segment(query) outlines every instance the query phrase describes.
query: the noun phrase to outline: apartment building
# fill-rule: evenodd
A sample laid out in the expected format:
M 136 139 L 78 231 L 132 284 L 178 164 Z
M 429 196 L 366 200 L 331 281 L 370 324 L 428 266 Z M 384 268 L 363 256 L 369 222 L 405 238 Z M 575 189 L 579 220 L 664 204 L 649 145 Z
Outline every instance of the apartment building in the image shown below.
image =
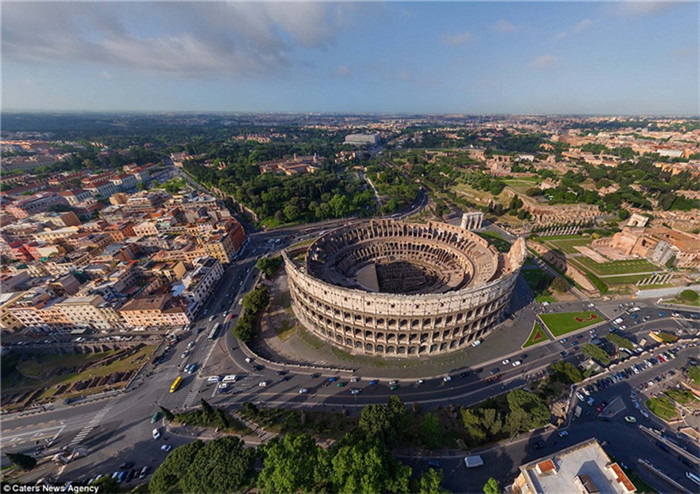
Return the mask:
M 126 325 L 131 328 L 142 327 L 165 326 L 177 326 L 186 325 L 191 322 L 191 315 L 184 300 L 178 297 L 174 297 L 170 294 L 162 294 L 142 297 L 138 297 L 124 304 L 119 311 Z

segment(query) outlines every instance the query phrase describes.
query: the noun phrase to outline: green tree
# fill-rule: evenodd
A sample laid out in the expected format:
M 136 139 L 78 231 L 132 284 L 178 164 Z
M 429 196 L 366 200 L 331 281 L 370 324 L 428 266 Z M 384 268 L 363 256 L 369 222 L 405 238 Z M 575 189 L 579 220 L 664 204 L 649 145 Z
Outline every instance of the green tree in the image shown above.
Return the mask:
M 420 436 L 425 447 L 432 449 L 440 447 L 443 442 L 443 435 L 442 426 L 438 418 L 432 412 L 427 412 L 424 416 L 423 420 L 420 425 Z
M 174 418 L 174 414 L 168 409 L 162 406 L 159 406 L 160 409 L 164 416 L 168 421 L 172 421 Z
M 198 451 L 192 462 L 187 468 L 180 481 L 180 487 L 183 493 L 221 492 L 225 493 L 238 491 L 250 484 L 253 476 L 253 465 L 256 455 L 254 449 L 245 447 L 244 442 L 237 437 L 227 436 L 210 441 Z
M 264 275 L 266 279 L 271 279 L 276 273 L 282 265 L 283 261 L 281 256 L 271 257 L 266 257 L 260 258 L 256 263 L 256 268 L 261 271 Z
M 200 402 L 203 414 L 204 414 L 206 421 L 211 420 L 214 414 L 214 408 L 203 398 L 201 398 Z
M 264 457 L 263 468 L 258 478 L 258 488 L 263 492 L 275 493 L 280 492 L 288 493 L 299 492 L 317 492 L 324 491 L 329 474 L 328 456 L 325 450 L 317 445 L 315 439 L 305 434 L 297 435 L 290 434 L 281 438 L 277 437 L 262 448 Z
M 522 431 L 528 430 L 529 419 L 526 412 L 521 409 L 517 409 L 511 411 L 508 415 L 506 421 L 506 428 L 509 432 L 511 436 L 515 436 Z
M 522 410 L 526 419 L 521 430 L 528 430 L 534 428 L 541 427 L 549 423 L 551 415 L 549 409 L 542 399 L 537 395 L 531 392 L 519 388 L 511 391 L 507 394 L 507 399 L 511 415 L 518 410 Z
M 8 452 L 4 454 L 8 459 L 12 463 L 18 467 L 26 471 L 33 469 L 36 465 L 37 461 L 34 457 L 21 453 L 12 453 Z
M 609 364 L 611 360 L 609 355 L 604 350 L 597 346 L 590 343 L 588 343 L 583 346 L 581 352 L 589 356 L 600 363 L 601 365 L 605 366 Z
M 480 417 L 481 423 L 484 429 L 492 436 L 494 436 L 501 432 L 503 424 L 500 414 L 498 414 L 497 410 L 490 408 L 480 410 Z
M 116 494 L 121 492 L 120 487 L 116 479 L 113 478 L 108 474 L 103 475 L 93 482 L 92 486 L 96 487 L 98 489 L 97 492 L 109 494 Z
M 552 364 L 551 368 L 553 372 L 553 378 L 557 381 L 567 384 L 571 384 L 579 382 L 583 379 L 583 374 L 579 368 L 570 362 L 560 360 Z
M 568 282 L 563 278 L 561 277 L 556 277 L 552 282 L 550 286 L 551 289 L 557 292 L 565 292 L 568 290 L 569 286 Z
M 388 492 L 408 492 L 411 473 L 411 468 L 392 458 L 384 445 L 376 441 L 370 440 L 342 445 L 336 451 L 331 461 L 330 478 L 332 486 L 331 490 L 343 494 L 354 494 L 360 492 L 370 494 Z
M 487 481 L 485 485 L 483 486 L 483 490 L 485 494 L 500 494 L 500 491 L 498 483 L 496 479 L 492 477 L 490 477 Z
M 165 460 L 154 472 L 149 483 L 149 492 L 154 494 L 165 493 L 177 486 L 181 479 L 188 469 L 196 456 L 205 445 L 200 439 L 193 442 L 186 444 L 175 449 L 169 453 Z
M 242 303 L 243 307 L 253 313 L 256 313 L 265 308 L 270 300 L 268 289 L 263 285 L 258 285 L 255 289 L 248 293 L 244 298 Z
M 143 182 L 139 182 L 137 185 L 137 189 L 140 191 L 143 191 L 148 189 L 147 185 Z
M 385 444 L 393 444 L 396 439 L 396 430 L 395 425 L 392 421 L 392 415 L 386 405 L 378 404 L 371 404 L 364 407 L 361 413 L 360 419 L 358 424 L 361 431 L 363 431 L 367 438 L 375 438 Z
M 444 479 L 444 474 L 442 470 L 430 469 L 422 475 L 418 481 L 418 494 L 446 494 L 450 492 L 441 486 Z
M 469 436 L 473 439 L 472 443 L 478 444 L 486 439 L 486 434 L 481 425 L 481 421 L 479 417 L 472 409 L 466 408 L 462 408 L 461 411 L 462 422 L 465 429 Z

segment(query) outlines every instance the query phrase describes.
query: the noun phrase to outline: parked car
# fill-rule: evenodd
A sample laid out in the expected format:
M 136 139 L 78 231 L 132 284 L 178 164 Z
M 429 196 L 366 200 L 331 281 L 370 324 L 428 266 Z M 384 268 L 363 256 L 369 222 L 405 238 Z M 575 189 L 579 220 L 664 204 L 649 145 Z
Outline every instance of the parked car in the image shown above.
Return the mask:
M 168 452 L 172 450 L 172 446 L 168 444 L 165 444 L 161 446 L 161 450 Z

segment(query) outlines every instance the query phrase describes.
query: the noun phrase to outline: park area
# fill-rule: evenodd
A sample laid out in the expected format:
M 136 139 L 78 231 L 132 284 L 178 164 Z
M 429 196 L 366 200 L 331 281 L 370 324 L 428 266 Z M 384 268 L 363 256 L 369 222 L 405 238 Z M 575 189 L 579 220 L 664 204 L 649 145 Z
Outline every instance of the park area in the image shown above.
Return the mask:
M 543 329 L 540 324 L 536 322 L 528 338 L 524 344 L 523 344 L 522 348 L 526 348 L 545 341 L 549 340 L 547 333 Z
M 657 398 L 652 398 L 646 401 L 645 405 L 649 410 L 664 421 L 670 421 L 679 418 L 679 414 L 678 411 L 672 402 L 667 397 L 661 397 Z
M 2 365 L 2 409 L 20 409 L 31 404 L 50 402 L 56 399 L 69 399 L 120 387 L 130 380 L 153 353 L 154 346 L 137 345 L 131 348 L 88 354 L 47 355 L 37 354 L 15 353 L 3 358 Z
M 540 314 L 540 318 L 550 332 L 556 337 L 584 328 L 588 326 L 602 322 L 603 320 L 598 314 L 592 311 L 581 311 L 579 312 L 560 313 L 548 314 Z

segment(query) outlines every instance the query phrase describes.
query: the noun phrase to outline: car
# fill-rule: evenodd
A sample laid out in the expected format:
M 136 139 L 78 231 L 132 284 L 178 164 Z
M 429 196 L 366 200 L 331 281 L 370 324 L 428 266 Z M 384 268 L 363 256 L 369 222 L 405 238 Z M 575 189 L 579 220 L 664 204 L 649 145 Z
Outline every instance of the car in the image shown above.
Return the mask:
M 306 388 L 303 388 L 299 389 L 298 393 L 301 394 L 306 394 L 308 393 L 308 389 Z
M 185 350 L 181 355 L 181 359 L 182 359 L 186 358 L 189 354 L 189 350 Z
M 558 432 L 559 437 L 564 438 L 568 436 L 569 434 L 567 430 L 562 430 Z
M 345 387 L 346 385 L 346 383 L 344 382 L 339 382 L 341 381 L 337 382 L 336 386 L 339 387 Z
M 396 385 L 400 382 L 397 380 L 391 380 L 389 383 L 390 386 L 395 385 Z
M 432 469 L 440 469 L 440 465 L 439 461 L 435 459 L 432 459 L 428 461 L 428 467 Z
M 285 370 L 280 370 L 275 372 L 277 373 L 275 374 L 282 376 L 286 375 L 289 372 Z
M 417 381 L 416 379 L 416 384 L 419 385 L 424 383 L 424 380 L 422 379 L 418 379 Z
M 151 423 L 153 423 L 157 422 L 160 418 L 161 415 L 159 411 L 158 411 L 152 416 L 151 421 Z
M 142 479 L 149 473 L 150 469 L 150 467 L 148 466 L 144 466 L 139 472 L 139 478 Z
M 560 354 L 562 357 L 566 357 L 568 354 L 568 352 L 566 351 L 561 351 Z
M 490 371 L 490 374 L 494 375 L 498 373 L 499 371 L 500 373 L 500 369 L 499 368 L 495 368 Z
M 631 423 L 636 423 L 637 420 L 636 419 L 634 416 L 625 416 L 624 419 L 626 422 Z
M 378 380 L 372 380 L 368 382 L 368 385 L 371 386 L 376 386 L 378 384 Z
M 262 381 L 257 385 L 260 387 L 266 387 L 268 385 L 267 381 Z
M 469 371 L 465 371 L 460 374 L 460 376 L 463 378 L 469 377 L 470 373 Z
M 196 334 L 200 334 L 204 329 L 205 328 L 200 327 L 198 328 L 197 328 L 195 332 Z
M 394 385 L 390 387 L 390 390 L 393 391 L 397 390 L 399 387 L 398 385 Z
M 664 317 L 666 316 L 665 312 L 659 312 L 658 315 L 660 317 Z
M 523 363 L 519 360 L 515 360 L 517 361 L 512 362 L 512 366 L 515 367 L 516 367 L 522 364 Z
M 477 340 L 479 339 L 475 340 L 472 344 L 473 347 L 477 347 L 478 346 L 482 343 L 481 340 Z
M 352 389 L 351 392 L 352 395 L 355 395 L 359 394 L 361 390 L 354 388 L 356 389 Z
M 338 378 L 336 377 L 329 377 L 328 380 L 329 384 L 330 383 L 337 381 Z
M 532 448 L 536 450 L 543 449 L 545 446 L 545 442 L 541 440 L 539 440 L 532 445 Z
M 318 373 L 314 373 L 313 375 L 312 373 L 310 377 L 313 378 L 319 378 L 320 376 L 320 374 Z
M 504 359 L 502 362 L 503 365 L 508 365 L 506 364 L 510 363 L 510 359 Z
M 568 340 L 568 338 L 563 338 L 559 341 L 562 343 L 566 343 Z
M 223 382 L 219 384 L 218 387 L 219 390 L 224 390 L 228 389 L 229 385 L 229 383 L 223 383 Z
M 352 377 L 350 380 L 351 383 L 356 383 L 360 381 L 360 377 L 354 376 L 356 377 Z
M 448 375 L 446 376 L 444 376 L 443 379 L 444 382 L 448 382 L 452 381 L 452 377 Z
M 152 432 L 153 439 L 156 440 L 160 438 L 161 437 L 161 433 L 159 429 L 160 428 L 154 428 Z
M 195 342 L 193 341 L 192 341 L 188 343 L 187 348 L 190 349 L 195 346 Z
M 209 319 L 210 322 L 214 320 L 216 316 L 217 315 L 212 315 Z
M 132 462 L 123 462 L 119 467 L 120 470 L 131 469 L 134 465 L 134 463 Z
M 193 363 L 186 368 L 186 372 L 189 374 L 193 374 L 196 369 L 196 365 L 197 364 Z
M 172 446 L 168 444 L 165 444 L 161 446 L 161 450 L 167 452 L 171 451 L 172 450 Z

